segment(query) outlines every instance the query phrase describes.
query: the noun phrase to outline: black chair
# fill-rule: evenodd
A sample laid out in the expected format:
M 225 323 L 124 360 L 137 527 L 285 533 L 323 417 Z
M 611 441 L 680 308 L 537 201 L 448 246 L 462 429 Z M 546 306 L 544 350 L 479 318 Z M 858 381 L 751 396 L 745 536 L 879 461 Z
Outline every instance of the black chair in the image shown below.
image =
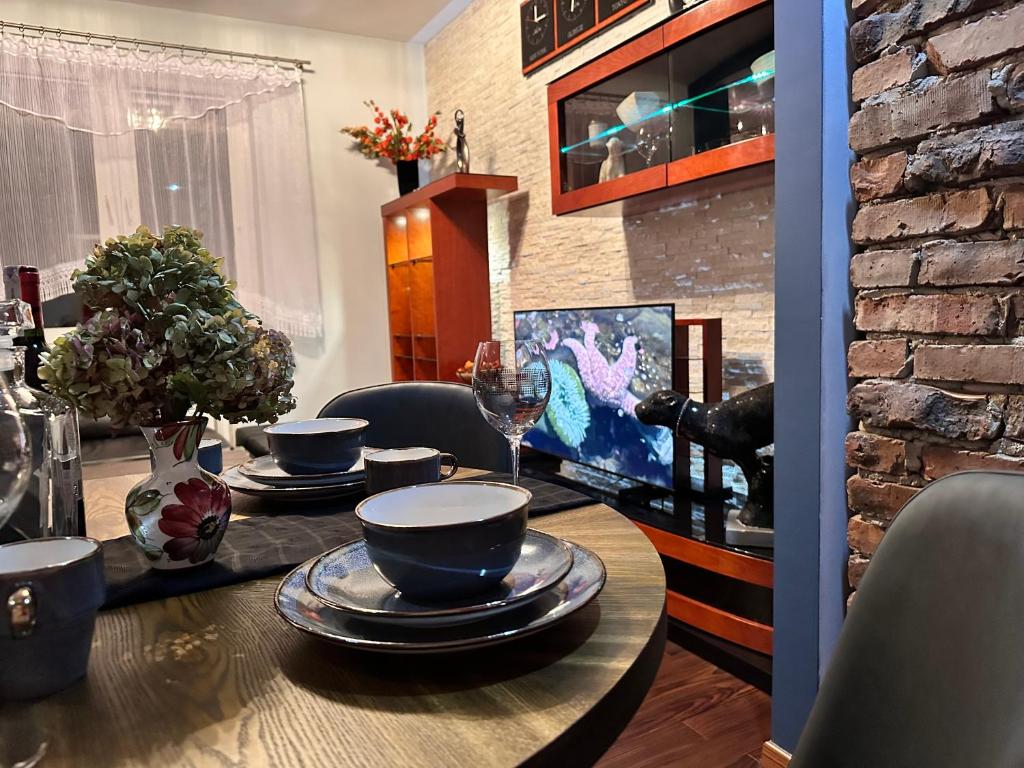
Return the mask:
M 366 445 L 382 448 L 426 446 L 454 454 L 462 466 L 505 472 L 510 471 L 510 456 L 508 443 L 502 435 L 487 424 L 477 407 L 471 387 L 463 384 L 434 381 L 415 381 L 384 384 L 346 392 L 336 397 L 320 410 L 319 417 L 353 417 L 367 419 L 371 423 L 365 438 Z
M 905 506 L 884 538 L 854 598 L 836 650 L 789 768 L 1007 768 L 1024 766 L 1024 475 L 1004 472 L 968 472 L 949 476 L 926 487 Z

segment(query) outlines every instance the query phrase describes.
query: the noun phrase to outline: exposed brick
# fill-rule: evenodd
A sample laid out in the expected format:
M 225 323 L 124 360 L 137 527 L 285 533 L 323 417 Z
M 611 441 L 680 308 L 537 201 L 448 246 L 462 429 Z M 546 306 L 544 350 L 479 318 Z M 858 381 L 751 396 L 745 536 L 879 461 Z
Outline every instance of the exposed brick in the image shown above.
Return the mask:
M 849 129 L 850 145 L 855 151 L 864 152 L 895 143 L 917 139 L 936 129 L 961 125 L 975 121 L 995 111 L 995 99 L 989 88 L 989 72 L 985 70 L 946 78 L 928 77 L 884 94 L 884 100 L 867 103 L 852 116 Z
M 854 255 L 851 260 L 851 283 L 858 288 L 907 287 L 915 284 L 918 262 L 916 252 L 910 249 L 900 250 L 880 250 L 863 252 Z
M 908 0 L 895 12 L 875 14 L 851 25 L 850 35 L 855 57 L 858 62 L 866 61 L 889 46 L 913 35 L 928 31 L 945 22 L 998 4 L 1001 0 Z
M 851 167 L 851 178 L 856 198 L 861 202 L 898 194 L 903 190 L 903 177 L 908 164 L 908 156 L 906 152 L 898 152 L 881 157 L 862 159 Z
M 1004 437 L 1019 441 L 1024 440 L 1024 396 L 1020 395 L 1012 395 L 1007 397 L 1006 405 L 1004 406 L 1005 424 Z
M 855 57 L 858 62 L 866 61 L 893 44 L 912 36 L 929 31 L 946 22 L 999 4 L 1002 0 L 906 0 L 898 8 L 890 8 L 888 12 L 875 14 L 851 25 L 850 35 Z
M 1014 62 L 1004 66 L 994 74 L 990 82 L 990 88 L 998 105 L 1004 109 L 1013 112 L 1018 112 L 1024 110 L 1024 62 Z
M 876 523 L 867 521 L 860 517 L 855 515 L 848 521 L 848 541 L 851 548 L 861 554 L 870 556 L 876 551 L 885 533 L 884 528 Z
M 886 525 L 891 522 L 899 511 L 919 489 L 894 483 L 869 480 L 859 475 L 854 475 L 847 482 L 848 503 L 850 510 L 866 520 Z
M 876 11 L 882 4 L 884 0 L 851 0 L 851 9 L 858 18 L 862 18 Z
M 988 294 L 920 294 L 901 293 L 885 295 L 859 295 L 855 303 L 855 320 L 858 330 L 882 332 L 908 332 L 932 334 L 996 336 L 1003 333 L 1005 326 L 1005 314 L 998 297 Z
M 1024 174 L 1024 121 L 1013 121 L 965 131 L 921 142 L 916 152 L 910 159 L 906 170 L 904 183 L 910 191 L 921 191 L 934 187 L 954 185 L 985 178 Z
M 848 465 L 875 472 L 890 474 L 904 474 L 907 470 L 907 445 L 905 441 L 865 432 L 855 432 L 848 435 L 846 441 L 846 457 Z
M 908 382 L 895 382 L 874 380 L 860 383 L 851 390 L 848 397 L 848 407 L 851 414 L 868 426 L 883 429 L 917 429 L 951 439 L 976 440 L 992 440 L 999 436 L 1002 425 L 1002 412 L 985 398 L 961 396 L 930 386 Z
M 870 559 L 857 554 L 853 554 L 849 557 L 848 564 L 848 580 L 852 589 L 858 589 L 868 566 Z
M 927 70 L 927 58 L 913 47 L 902 47 L 893 53 L 886 55 L 855 70 L 852 76 L 852 99 L 858 102 L 893 87 L 907 84 L 925 75 Z
M 912 365 L 912 361 L 909 356 L 909 347 L 907 339 L 886 339 L 882 340 L 856 341 L 851 343 L 848 352 L 849 376 L 857 378 L 879 377 L 898 378 L 909 375 Z
M 855 217 L 853 224 L 853 239 L 860 244 L 883 243 L 905 238 L 957 233 L 964 234 L 977 231 L 988 226 L 994 217 L 993 201 L 987 189 L 980 188 L 945 193 L 941 193 L 862 206 Z
M 924 245 L 920 252 L 921 263 L 917 278 L 918 285 L 945 286 L 976 285 L 1014 285 L 1024 283 L 1024 241 L 988 241 L 972 242 L 934 241 Z
M 1000 203 L 1002 209 L 1004 230 L 1017 230 L 1024 229 L 1024 186 L 1013 186 L 1002 191 Z
M 957 450 L 945 445 L 928 444 L 922 448 L 922 460 L 926 479 L 933 480 L 956 472 L 972 470 L 997 470 L 1024 471 L 1024 458 L 1020 458 L 990 453 Z
M 999 384 L 1024 384 L 1024 346 L 1006 345 L 921 345 L 915 352 L 915 376 L 922 380 L 968 382 Z
M 1018 5 L 999 14 L 987 16 L 954 30 L 932 37 L 927 43 L 927 55 L 936 69 L 943 73 L 971 68 L 983 62 L 1024 48 L 1024 5 Z

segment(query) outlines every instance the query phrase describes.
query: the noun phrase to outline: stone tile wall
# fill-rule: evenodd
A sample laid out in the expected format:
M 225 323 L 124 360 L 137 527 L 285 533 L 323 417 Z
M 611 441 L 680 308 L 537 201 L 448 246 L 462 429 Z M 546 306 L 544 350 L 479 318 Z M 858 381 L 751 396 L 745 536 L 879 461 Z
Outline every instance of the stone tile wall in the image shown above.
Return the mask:
M 666 209 L 636 217 L 555 216 L 551 213 L 546 84 L 669 16 L 668 0 L 660 0 L 556 62 L 525 78 L 521 75 L 517 1 L 509 0 L 477 0 L 425 47 L 428 109 L 441 111 L 441 125 L 448 126 L 455 108 L 464 109 L 474 172 L 518 175 L 520 192 L 490 206 L 489 219 L 493 327 L 497 338 L 512 336 L 512 310 L 672 301 L 679 317 L 723 317 L 726 386 L 734 393 L 773 379 L 774 289 L 774 197 L 771 183 L 697 200 L 680 200 Z M 454 159 L 450 153 L 433 170 L 435 177 L 448 171 Z

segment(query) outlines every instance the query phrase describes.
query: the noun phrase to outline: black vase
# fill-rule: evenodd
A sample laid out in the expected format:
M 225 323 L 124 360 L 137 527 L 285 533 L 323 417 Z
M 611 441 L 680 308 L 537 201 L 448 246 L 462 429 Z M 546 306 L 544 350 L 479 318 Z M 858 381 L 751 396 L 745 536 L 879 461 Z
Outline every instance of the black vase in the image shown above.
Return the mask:
M 400 160 L 395 162 L 397 172 L 399 191 L 400 195 L 404 195 L 416 190 L 419 186 L 419 179 L 418 162 L 414 160 Z

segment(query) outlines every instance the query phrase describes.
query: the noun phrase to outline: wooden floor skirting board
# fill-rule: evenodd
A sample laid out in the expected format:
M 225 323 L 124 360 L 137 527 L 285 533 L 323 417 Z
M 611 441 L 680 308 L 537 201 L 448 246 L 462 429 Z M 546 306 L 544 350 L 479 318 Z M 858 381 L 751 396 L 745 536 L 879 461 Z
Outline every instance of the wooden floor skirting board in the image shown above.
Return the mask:
M 764 743 L 762 751 L 761 764 L 761 768 L 787 768 L 791 759 L 791 755 L 770 741 Z

